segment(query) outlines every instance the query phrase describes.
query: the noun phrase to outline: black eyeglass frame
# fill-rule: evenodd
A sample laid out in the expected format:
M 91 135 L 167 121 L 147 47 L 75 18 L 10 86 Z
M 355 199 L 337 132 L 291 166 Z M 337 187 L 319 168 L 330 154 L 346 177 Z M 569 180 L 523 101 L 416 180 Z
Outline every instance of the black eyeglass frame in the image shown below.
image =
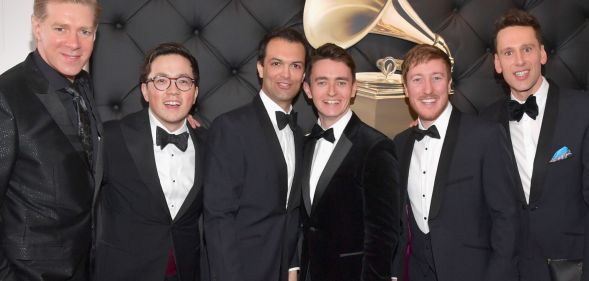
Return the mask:
M 160 91 L 164 91 L 168 89 L 171 85 L 173 81 L 177 89 L 178 89 L 183 92 L 186 92 L 192 90 L 195 85 L 196 80 L 192 78 L 184 76 L 179 77 L 175 78 L 171 78 L 166 76 L 155 76 L 152 78 L 148 79 L 143 83 L 148 84 L 149 82 L 153 82 L 154 87 L 158 90 Z M 185 79 L 190 81 L 190 87 L 186 89 L 183 89 L 178 86 L 177 81 L 180 79 Z M 155 82 L 155 80 L 160 79 L 162 78 L 167 79 L 167 86 L 163 89 L 159 88 Z

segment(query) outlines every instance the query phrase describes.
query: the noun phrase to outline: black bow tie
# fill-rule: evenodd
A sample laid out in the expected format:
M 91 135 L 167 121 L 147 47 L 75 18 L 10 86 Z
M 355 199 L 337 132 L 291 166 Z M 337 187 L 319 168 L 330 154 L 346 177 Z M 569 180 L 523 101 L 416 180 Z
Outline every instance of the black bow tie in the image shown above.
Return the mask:
M 535 120 L 538 114 L 538 106 L 536 102 L 536 97 L 532 95 L 527 98 L 525 103 L 521 104 L 514 100 L 508 100 L 509 121 L 520 121 L 524 113 L 525 113 L 531 118 Z
M 311 132 L 309 136 L 310 138 L 317 139 L 323 138 L 328 141 L 332 143 L 334 143 L 335 139 L 333 131 L 333 127 L 326 130 L 324 130 L 317 124 L 316 123 L 313 127 Z
M 186 132 L 177 135 L 168 133 L 163 129 L 157 126 L 156 133 L 156 145 L 160 146 L 162 150 L 167 145 L 171 143 L 175 145 L 179 149 L 184 152 L 187 148 L 188 142 L 188 133 Z
M 431 125 L 427 130 L 422 130 L 418 128 L 418 126 L 413 127 L 413 133 L 417 141 L 421 141 L 426 135 L 432 138 L 440 139 L 440 136 L 438 131 L 435 125 Z
M 290 115 L 280 111 L 276 111 L 276 117 L 277 123 L 279 130 L 281 130 L 285 128 L 287 124 L 290 125 L 291 129 L 294 131 L 297 125 L 297 113 L 293 111 L 292 111 Z

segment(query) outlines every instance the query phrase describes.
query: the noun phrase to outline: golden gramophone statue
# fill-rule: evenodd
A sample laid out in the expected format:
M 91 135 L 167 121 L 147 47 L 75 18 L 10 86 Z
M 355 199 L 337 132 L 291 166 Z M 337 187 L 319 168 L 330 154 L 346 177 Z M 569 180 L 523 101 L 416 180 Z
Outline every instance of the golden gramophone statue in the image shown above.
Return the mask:
M 343 48 L 347 48 L 357 43 L 369 33 L 374 33 L 403 39 L 420 44 L 424 43 L 436 46 L 451 56 L 449 48 L 442 37 L 432 32 L 417 14 L 406 0 L 307 0 L 305 5 L 303 19 L 305 34 L 310 44 L 316 48 L 326 43 L 333 43 Z M 383 96 L 404 94 L 400 75 L 395 73 L 401 69 L 402 60 L 390 57 L 377 60 L 376 65 L 382 72 L 367 72 L 357 73 L 357 79 L 360 93 L 370 94 L 377 98 Z

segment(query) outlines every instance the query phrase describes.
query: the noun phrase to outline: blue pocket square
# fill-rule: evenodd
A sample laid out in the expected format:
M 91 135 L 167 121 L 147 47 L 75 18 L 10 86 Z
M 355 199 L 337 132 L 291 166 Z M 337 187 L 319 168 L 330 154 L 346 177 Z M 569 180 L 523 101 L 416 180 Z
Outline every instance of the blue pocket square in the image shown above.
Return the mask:
M 551 163 L 566 159 L 572 156 L 572 152 L 571 151 L 567 146 L 563 146 L 563 147 L 556 151 L 549 162 L 550 163 Z

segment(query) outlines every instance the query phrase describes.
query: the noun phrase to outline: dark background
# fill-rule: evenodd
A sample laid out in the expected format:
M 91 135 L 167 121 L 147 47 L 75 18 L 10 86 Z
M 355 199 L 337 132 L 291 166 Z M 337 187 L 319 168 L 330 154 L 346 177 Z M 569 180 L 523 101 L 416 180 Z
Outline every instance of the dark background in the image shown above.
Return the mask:
M 293 26 L 302 31 L 303 0 L 101 0 L 102 11 L 94 53 L 91 62 L 91 73 L 94 79 L 96 99 L 103 121 L 120 118 L 142 108 L 139 86 L 139 68 L 146 52 L 161 42 L 174 41 L 182 43 L 189 48 L 198 59 L 201 73 L 200 88 L 195 113 L 206 125 L 222 113 L 249 102 L 260 89 L 255 66 L 258 41 L 270 30 L 279 26 Z M 542 25 L 545 48 L 549 57 L 544 73 L 561 86 L 588 91 L 589 75 L 589 0 L 408 0 L 414 9 L 433 32 L 438 33 L 446 40 L 455 59 L 453 77 L 455 93 L 453 103 L 463 111 L 474 112 L 496 100 L 506 93 L 503 81 L 494 73 L 492 47 L 493 24 L 496 18 L 510 8 L 524 9 L 536 16 Z M 358 71 L 377 71 L 374 62 L 379 58 L 387 56 L 401 57 L 415 43 L 380 35 L 371 34 L 349 49 L 358 66 Z M 299 113 L 299 124 L 308 129 L 316 119 L 311 108 L 301 94 L 294 107 Z

